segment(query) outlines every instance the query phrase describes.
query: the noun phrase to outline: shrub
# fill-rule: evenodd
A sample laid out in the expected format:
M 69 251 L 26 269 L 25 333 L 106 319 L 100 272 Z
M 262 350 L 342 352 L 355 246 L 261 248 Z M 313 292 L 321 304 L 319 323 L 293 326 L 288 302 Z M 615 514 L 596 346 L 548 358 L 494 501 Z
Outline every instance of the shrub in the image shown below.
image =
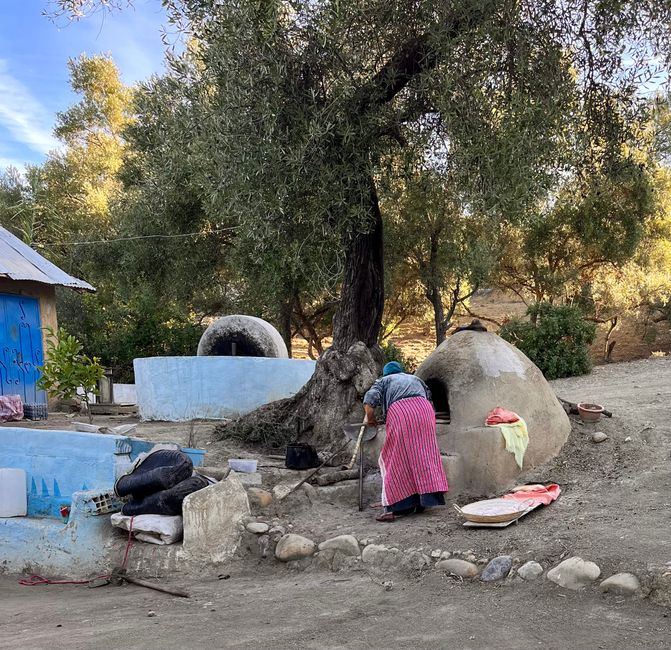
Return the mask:
M 589 346 L 593 343 L 596 333 L 596 325 L 584 320 L 582 311 L 576 307 L 567 305 L 556 306 L 545 303 L 537 303 L 529 307 L 527 313 L 531 321 L 512 320 L 499 331 L 500 336 L 518 347 L 538 366 L 547 379 L 553 379 L 574 376 L 588 373 L 592 367 L 589 355 Z
M 386 342 L 381 344 L 381 348 L 384 356 L 384 362 L 385 364 L 392 361 L 396 361 L 401 363 L 407 373 L 414 373 L 418 365 L 417 360 L 413 357 L 406 356 L 400 348 L 392 342 Z

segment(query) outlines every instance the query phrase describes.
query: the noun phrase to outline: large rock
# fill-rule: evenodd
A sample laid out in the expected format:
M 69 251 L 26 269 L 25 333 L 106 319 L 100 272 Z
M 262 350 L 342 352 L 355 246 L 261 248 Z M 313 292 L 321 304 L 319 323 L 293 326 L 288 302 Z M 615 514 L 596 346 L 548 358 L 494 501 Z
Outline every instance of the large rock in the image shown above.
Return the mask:
M 601 582 L 600 589 L 602 592 L 611 593 L 619 595 L 629 595 L 637 593 L 641 587 L 639 580 L 634 574 L 628 573 L 618 573 Z
M 524 472 L 555 457 L 566 441 L 570 430 L 570 421 L 549 385 L 538 368 L 519 350 L 495 334 L 487 332 L 462 331 L 448 338 L 423 362 L 416 373 L 432 390 L 437 411 L 450 410 L 450 424 L 437 423 L 438 439 L 442 454 L 449 454 L 460 467 L 447 470 L 451 493 L 492 494 L 507 489 L 523 471 L 516 464 L 513 454 L 506 451 L 503 437 L 498 428 L 484 426 L 487 415 L 496 405 L 516 412 L 526 421 L 529 432 L 529 443 L 524 460 Z
M 449 573 L 464 578 L 472 578 L 477 576 L 479 571 L 478 567 L 473 563 L 455 558 L 452 559 L 442 560 L 436 564 L 436 569 L 448 572 Z
M 512 567 L 512 558 L 509 556 L 498 556 L 489 562 L 483 571 L 480 577 L 481 581 L 486 582 L 492 582 L 500 580 L 508 576 Z
M 543 567 L 538 563 L 534 561 L 528 561 L 518 569 L 517 573 L 521 579 L 527 581 L 531 581 L 535 580 L 540 577 L 543 573 Z
M 218 319 L 207 328 L 200 339 L 197 350 L 197 356 L 235 356 L 288 358 L 288 352 L 284 341 L 278 331 L 269 323 L 257 317 L 242 315 L 229 315 Z
M 342 535 L 323 541 L 318 547 L 320 552 L 325 551 L 337 551 L 349 556 L 356 556 L 360 555 L 359 545 L 357 539 L 352 535 Z
M 364 548 L 362 555 L 362 561 L 367 564 L 370 564 L 383 569 L 395 569 L 399 567 L 403 560 L 403 555 L 397 548 L 390 548 L 383 545 L 371 544 Z
M 233 472 L 225 480 L 188 495 L 183 502 L 183 515 L 184 539 L 182 553 L 186 559 L 203 561 L 207 563 L 220 563 L 229 559 L 235 552 L 240 542 L 242 532 L 239 524 L 242 519 L 250 514 L 249 503 L 245 489 Z
M 314 555 L 316 548 L 315 543 L 309 539 L 299 535 L 290 533 L 283 536 L 277 544 L 275 551 L 275 555 L 278 560 L 285 562 L 300 560 Z
M 586 561 L 579 557 L 571 557 L 562 562 L 547 573 L 547 578 L 562 587 L 574 590 L 580 590 L 593 582 L 599 577 L 601 572 L 599 566 L 592 562 Z

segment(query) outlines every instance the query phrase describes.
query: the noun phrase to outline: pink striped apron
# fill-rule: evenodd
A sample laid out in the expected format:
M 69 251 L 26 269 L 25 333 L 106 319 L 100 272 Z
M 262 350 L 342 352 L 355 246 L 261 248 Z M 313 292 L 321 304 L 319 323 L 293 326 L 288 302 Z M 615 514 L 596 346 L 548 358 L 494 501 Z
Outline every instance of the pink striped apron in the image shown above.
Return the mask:
M 379 461 L 382 477 L 382 502 L 386 507 L 415 494 L 424 494 L 436 492 L 447 492 L 448 484 L 441 460 L 435 429 L 435 414 L 430 402 L 422 397 L 413 397 L 396 401 L 389 408 L 386 419 L 386 438 L 380 454 Z

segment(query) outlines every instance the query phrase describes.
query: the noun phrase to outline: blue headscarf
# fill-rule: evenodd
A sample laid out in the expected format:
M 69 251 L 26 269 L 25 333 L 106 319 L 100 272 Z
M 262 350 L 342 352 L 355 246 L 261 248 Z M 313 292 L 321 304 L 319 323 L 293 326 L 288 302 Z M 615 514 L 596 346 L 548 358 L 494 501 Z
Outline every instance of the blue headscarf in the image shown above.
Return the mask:
M 404 373 L 404 368 L 401 363 L 395 361 L 391 361 L 384 366 L 383 371 L 383 376 L 387 376 L 393 374 L 400 373 Z

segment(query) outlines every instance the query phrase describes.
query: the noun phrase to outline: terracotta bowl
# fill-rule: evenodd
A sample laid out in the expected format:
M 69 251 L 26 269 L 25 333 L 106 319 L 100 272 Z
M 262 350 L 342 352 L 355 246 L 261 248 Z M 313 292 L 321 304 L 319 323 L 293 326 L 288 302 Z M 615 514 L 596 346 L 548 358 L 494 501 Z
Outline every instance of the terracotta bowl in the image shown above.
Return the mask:
M 604 407 L 600 405 L 591 403 L 579 403 L 577 406 L 580 418 L 583 422 L 590 423 L 598 422 L 600 419 L 604 409 Z

